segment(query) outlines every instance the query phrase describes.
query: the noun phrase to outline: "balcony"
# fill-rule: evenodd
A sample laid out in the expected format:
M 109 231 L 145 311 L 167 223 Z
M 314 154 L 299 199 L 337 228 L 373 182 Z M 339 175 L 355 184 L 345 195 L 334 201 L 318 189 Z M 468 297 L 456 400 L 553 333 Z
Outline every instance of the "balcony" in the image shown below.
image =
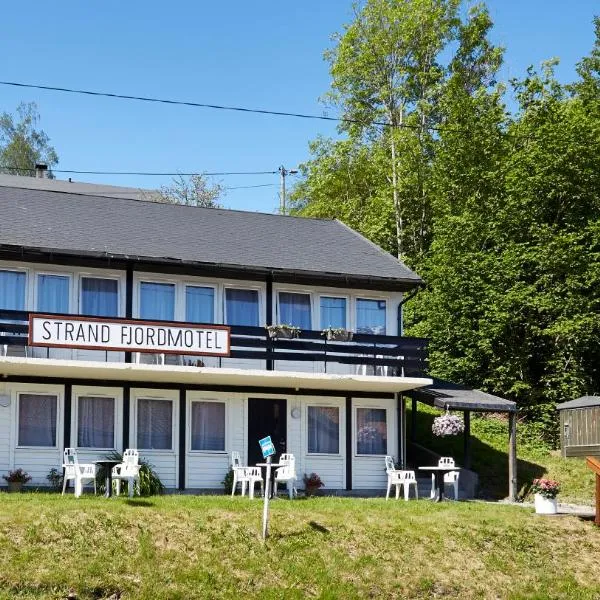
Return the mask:
M 303 330 L 297 339 L 272 339 L 264 327 L 231 326 L 231 352 L 228 358 L 177 355 L 169 357 L 171 363 L 180 366 L 240 367 L 247 369 L 288 370 L 319 373 L 352 374 L 407 377 L 425 377 L 427 370 L 427 339 L 419 338 L 365 334 L 354 334 L 351 342 L 333 342 L 325 339 L 321 331 Z M 42 358 L 50 358 L 52 352 L 59 352 L 53 358 L 77 358 L 85 356 L 88 361 L 91 352 L 95 359 L 106 362 L 131 362 L 150 357 L 159 364 L 164 361 L 164 355 L 156 354 L 138 355 L 133 353 L 98 350 L 87 350 L 79 351 L 32 348 L 28 346 L 29 320 L 30 312 L 24 311 L 0 310 L 0 356 L 20 356 Z M 163 322 L 167 325 L 176 325 L 172 322 Z M 70 352 L 78 354 L 63 356 Z M 69 315 L 55 315 L 65 318 Z

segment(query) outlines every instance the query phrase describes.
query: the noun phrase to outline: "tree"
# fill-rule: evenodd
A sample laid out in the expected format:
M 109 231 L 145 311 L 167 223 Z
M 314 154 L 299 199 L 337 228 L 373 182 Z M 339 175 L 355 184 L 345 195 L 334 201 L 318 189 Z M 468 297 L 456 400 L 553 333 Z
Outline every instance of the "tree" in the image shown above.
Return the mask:
M 159 202 L 209 208 L 217 208 L 221 206 L 218 201 L 224 193 L 224 188 L 219 184 L 211 184 L 202 174 L 196 174 L 187 179 L 181 175 L 173 179 L 172 185 L 168 186 L 162 186 L 157 195 L 153 194 L 152 199 Z
M 58 156 L 54 148 L 49 144 L 50 140 L 47 134 L 38 127 L 40 119 L 36 103 L 19 103 L 15 115 L 5 112 L 0 115 L 0 172 L 17 175 L 25 175 L 34 176 L 36 163 L 45 163 L 50 169 L 58 163 Z

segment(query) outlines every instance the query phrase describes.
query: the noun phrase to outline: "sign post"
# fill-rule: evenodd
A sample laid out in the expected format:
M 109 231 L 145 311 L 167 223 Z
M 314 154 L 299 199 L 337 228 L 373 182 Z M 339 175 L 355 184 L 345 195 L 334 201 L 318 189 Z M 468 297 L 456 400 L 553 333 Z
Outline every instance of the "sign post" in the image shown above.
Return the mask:
M 266 476 L 264 498 L 263 512 L 262 535 L 264 541 L 268 536 L 268 515 L 270 490 L 271 468 L 272 457 L 276 452 L 270 436 L 268 436 L 258 441 L 263 455 L 266 460 Z

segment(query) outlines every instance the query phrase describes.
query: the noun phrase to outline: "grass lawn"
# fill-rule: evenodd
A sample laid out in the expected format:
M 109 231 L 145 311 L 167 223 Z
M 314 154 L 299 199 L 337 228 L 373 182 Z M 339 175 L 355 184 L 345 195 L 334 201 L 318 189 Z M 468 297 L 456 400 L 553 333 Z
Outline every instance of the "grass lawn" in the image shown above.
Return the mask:
M 436 505 L 427 500 L 405 502 L 379 499 L 319 498 L 291 501 L 281 499 L 272 503 L 271 537 L 265 544 L 259 539 L 262 501 L 218 496 L 168 496 L 131 500 L 65 496 L 40 493 L 0 494 L 0 598 L 65 598 L 71 587 L 79 599 L 104 598 L 121 591 L 124 599 L 211 598 L 259 597 L 264 598 L 488 598 L 493 599 L 549 598 L 600 599 L 598 560 L 600 553 L 600 528 L 574 517 L 541 517 L 522 507 L 478 502 L 448 502 Z
M 519 496 L 523 499 L 528 499 L 530 485 L 534 478 L 546 477 L 560 481 L 561 491 L 558 498 L 560 502 L 590 505 L 594 505 L 595 489 L 595 480 L 593 472 L 586 467 L 584 459 L 575 458 L 563 459 L 559 451 L 551 450 L 538 436 L 534 425 L 519 423 L 517 427 L 518 484 Z M 484 497 L 496 499 L 506 497 L 508 493 L 508 420 L 502 417 L 482 417 L 473 412 L 471 423 L 473 469 L 479 474 L 480 494 Z M 431 426 L 434 418 L 442 412 L 419 402 L 417 413 L 417 423 L 416 438 L 418 443 L 444 456 L 453 456 L 461 464 L 463 456 L 463 435 L 441 438 L 431 434 Z M 409 408 L 407 419 L 410 425 L 411 419 Z M 428 463 L 426 457 L 423 462 L 416 461 L 420 464 Z

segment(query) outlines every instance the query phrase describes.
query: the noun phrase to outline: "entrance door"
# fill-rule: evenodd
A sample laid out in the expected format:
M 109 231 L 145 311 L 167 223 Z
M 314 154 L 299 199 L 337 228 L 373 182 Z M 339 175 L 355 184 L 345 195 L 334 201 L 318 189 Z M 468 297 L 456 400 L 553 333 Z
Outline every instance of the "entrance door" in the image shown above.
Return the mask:
M 270 435 L 277 453 L 273 459 L 276 463 L 279 455 L 286 452 L 287 414 L 287 401 L 283 399 L 271 399 L 249 398 L 248 403 L 248 465 L 252 466 L 264 461 L 258 440 Z

